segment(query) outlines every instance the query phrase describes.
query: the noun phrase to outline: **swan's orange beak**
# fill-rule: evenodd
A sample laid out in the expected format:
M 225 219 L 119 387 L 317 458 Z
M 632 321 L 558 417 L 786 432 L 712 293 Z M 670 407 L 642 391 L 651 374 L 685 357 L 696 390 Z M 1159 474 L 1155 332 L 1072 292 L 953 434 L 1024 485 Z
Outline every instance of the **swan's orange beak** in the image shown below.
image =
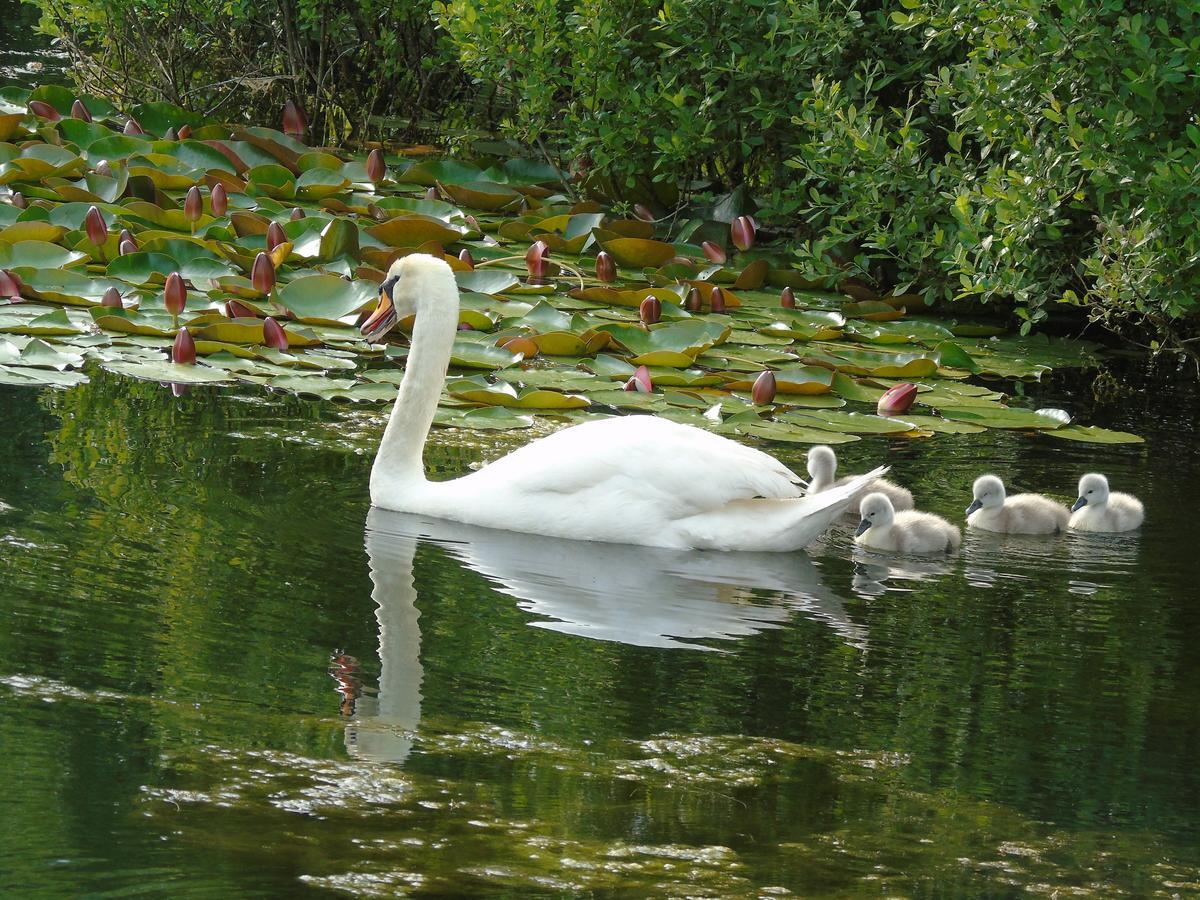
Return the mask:
M 360 331 L 369 342 L 374 343 L 382 340 L 395 324 L 397 320 L 397 311 L 388 292 L 385 288 L 380 294 L 379 303 L 376 309 L 360 327 Z

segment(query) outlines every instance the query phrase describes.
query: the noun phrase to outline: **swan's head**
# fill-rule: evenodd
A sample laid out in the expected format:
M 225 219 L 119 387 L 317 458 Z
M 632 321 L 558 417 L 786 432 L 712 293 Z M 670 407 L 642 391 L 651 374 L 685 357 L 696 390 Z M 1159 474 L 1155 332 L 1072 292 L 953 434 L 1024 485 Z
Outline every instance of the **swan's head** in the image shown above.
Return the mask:
M 993 475 L 983 475 L 976 479 L 973 485 L 973 500 L 966 510 L 967 517 L 981 508 L 991 509 L 1003 506 L 1006 495 L 1005 488 L 1001 479 Z
M 1101 506 L 1108 502 L 1109 494 L 1109 487 L 1105 475 L 1094 473 L 1084 474 L 1080 480 L 1078 488 L 1078 498 L 1072 507 L 1072 511 L 1076 511 L 1086 505 Z
M 361 326 L 360 331 L 371 343 L 381 340 L 399 320 L 414 314 L 423 302 L 433 298 L 440 298 L 449 292 L 457 298 L 457 287 L 453 272 L 443 259 L 425 254 L 414 254 L 398 259 L 392 264 L 380 289 L 379 303 L 375 311 Z
M 823 482 L 832 481 L 836 473 L 837 461 L 835 453 L 828 445 L 818 445 L 810 449 L 807 456 L 807 470 L 810 477 L 815 481 Z
M 893 523 L 895 512 L 892 502 L 885 494 L 876 492 L 868 494 L 863 498 L 860 504 L 860 511 L 861 521 L 855 533 L 856 537 L 861 535 L 873 527 L 885 527 Z

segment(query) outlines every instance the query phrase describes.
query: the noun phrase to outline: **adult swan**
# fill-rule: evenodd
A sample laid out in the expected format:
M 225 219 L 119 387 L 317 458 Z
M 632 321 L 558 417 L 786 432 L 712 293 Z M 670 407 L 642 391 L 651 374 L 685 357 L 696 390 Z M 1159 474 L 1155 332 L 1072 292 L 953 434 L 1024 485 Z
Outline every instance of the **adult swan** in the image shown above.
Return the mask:
M 646 415 L 600 419 L 573 426 L 536 441 L 459 479 L 431 483 L 425 476 L 422 451 L 441 393 L 458 324 L 458 290 L 453 272 L 443 260 L 418 253 L 394 262 L 383 284 L 378 308 L 362 326 L 362 333 L 372 342 L 381 339 L 399 319 L 415 313 L 415 323 L 404 377 L 373 466 L 370 483 L 372 504 L 386 509 L 421 514 L 487 527 L 575 539 L 683 549 L 791 551 L 810 543 L 844 512 L 858 492 L 885 470 L 881 468 L 816 495 L 801 497 L 800 478 L 768 454 L 697 428 Z

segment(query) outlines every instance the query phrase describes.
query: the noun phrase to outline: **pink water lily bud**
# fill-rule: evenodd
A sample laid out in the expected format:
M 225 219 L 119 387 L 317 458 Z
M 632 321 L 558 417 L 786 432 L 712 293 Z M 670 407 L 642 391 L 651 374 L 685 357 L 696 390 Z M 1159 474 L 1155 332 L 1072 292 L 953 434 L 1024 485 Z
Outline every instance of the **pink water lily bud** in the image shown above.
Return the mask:
M 174 126 L 169 126 L 163 136 L 163 140 L 168 141 L 178 141 L 178 134 Z
M 752 220 L 747 216 L 739 216 L 731 225 L 731 239 L 735 246 L 742 251 L 749 250 L 755 243 L 756 230 Z
M 639 309 L 639 316 L 642 323 L 646 325 L 650 325 L 658 323 L 661 318 L 661 302 L 656 297 L 650 296 L 642 300 Z
M 304 114 L 294 101 L 289 99 L 284 106 L 282 117 L 283 133 L 298 139 L 303 139 L 307 129 L 307 123 Z
M 725 312 L 726 306 L 724 290 L 720 286 L 715 286 L 712 290 L 709 297 L 710 304 L 710 308 L 713 313 L 721 313 Z
M 186 219 L 190 222 L 194 223 L 203 215 L 203 199 L 198 187 L 194 185 L 187 192 L 184 203 L 184 214 Z
M 432 186 L 428 187 L 423 196 L 425 200 L 438 200 L 438 194 L 436 188 Z
M 623 384 L 623 390 L 628 391 L 644 393 L 650 393 L 653 387 L 652 380 L 648 368 L 643 365 L 636 369 L 634 375 Z
M 877 413 L 882 416 L 900 415 L 908 411 L 912 406 L 918 392 L 917 385 L 910 383 L 901 383 L 890 388 L 879 398 L 877 406 Z
M 685 306 L 686 310 L 693 313 L 702 311 L 702 299 L 700 291 L 697 287 L 691 287 L 686 295 Z
M 458 254 L 458 259 L 468 267 L 469 269 L 474 270 L 475 266 L 475 262 L 469 250 L 465 248 Z
M 689 268 L 694 268 L 694 262 L 686 256 L 677 255 L 667 260 L 667 265 L 672 265 L 683 266 Z
M 91 206 L 85 215 L 84 224 L 86 233 L 90 242 L 98 247 L 103 245 L 106 241 L 108 236 L 107 226 L 101 213 L 96 206 Z
M 192 390 L 192 384 L 171 382 L 170 387 L 173 397 L 180 398 Z
M 367 173 L 372 182 L 377 184 L 385 180 L 387 173 L 387 168 L 383 152 L 377 148 L 369 153 L 366 164 Z
M 106 177 L 112 177 L 113 173 L 110 165 L 107 160 L 100 160 L 96 165 L 94 169 L 96 174 Z
M 533 243 L 526 252 L 525 259 L 529 275 L 534 278 L 543 278 L 547 271 L 546 258 L 549 253 L 549 248 L 545 242 L 538 240 Z
M 282 226 L 276 222 L 270 222 L 266 236 L 266 247 L 268 252 L 272 251 L 278 246 L 288 241 L 287 236 Z
M 139 252 L 139 248 L 135 242 L 131 240 L 123 240 L 119 242 L 118 251 L 118 256 L 124 256 Z
M 121 294 L 116 287 L 111 287 L 106 290 L 102 296 L 100 306 L 107 308 L 121 309 L 123 306 Z
M 706 257 L 712 262 L 719 265 L 723 265 L 727 259 L 727 255 L 724 249 L 711 241 L 705 241 L 700 245 Z
M 256 313 L 248 307 L 236 300 L 231 299 L 225 302 L 225 313 L 227 317 L 231 319 L 240 318 L 257 318 Z
M 483 229 L 476 217 L 470 214 L 466 214 L 464 217 L 464 222 L 474 231 L 482 233 Z M 433 200 L 437 198 L 429 198 Z
M 470 323 L 466 322 L 460 322 L 457 327 L 457 331 L 473 331 L 474 329 Z
M 259 252 L 256 256 L 252 268 L 251 279 L 254 289 L 261 294 L 269 294 L 275 286 L 275 267 L 270 257 L 265 252 Z
M 179 272 L 173 272 L 167 276 L 164 287 L 164 301 L 166 308 L 173 316 L 177 316 L 184 311 L 186 304 L 186 290 L 184 282 Z
M 228 207 L 228 196 L 225 188 L 222 184 L 218 183 L 211 189 L 210 200 L 210 206 L 213 217 L 221 217 L 226 214 Z
M 30 112 L 39 118 L 43 118 L 53 122 L 59 121 L 61 117 L 60 113 L 50 104 L 40 100 L 31 100 L 28 105 Z
M 655 215 L 649 208 L 641 204 L 634 204 L 633 211 L 635 217 L 645 222 L 655 222 Z
M 27 202 L 22 192 L 18 191 L 12 193 L 10 200 L 11 205 L 17 208 L 23 209 L 27 208 Z
M 305 218 L 305 213 L 303 209 L 299 207 L 292 208 L 292 210 L 289 217 L 291 221 L 296 221 Z
M 264 343 L 268 346 L 281 351 L 287 351 L 289 344 L 287 335 L 283 327 L 273 317 L 266 317 L 263 324 L 264 334 Z
M 72 104 L 71 113 L 72 117 L 89 123 L 93 121 L 93 117 L 81 100 L 75 99 Z
M 191 124 L 184 124 L 178 128 L 178 140 L 184 140 L 190 138 L 193 130 Z
M 777 388 L 776 379 L 773 372 L 769 371 L 764 371 L 756 378 L 751 390 L 751 397 L 754 404 L 759 405 L 768 405 L 775 399 Z
M 0 270 L 0 297 L 4 297 L 11 300 L 17 300 L 21 299 L 20 289 L 21 285 L 19 277 L 14 273 L 4 270 Z
M 181 327 L 178 332 L 173 345 L 171 359 L 176 364 L 194 364 L 196 360 L 196 349 L 194 340 L 186 327 Z
M 606 283 L 610 283 L 616 280 L 618 272 L 616 263 L 613 257 L 606 251 L 602 251 L 597 255 L 596 266 L 596 275 L 599 280 Z
M 793 290 L 790 286 L 786 286 L 781 290 L 780 301 L 781 308 L 794 309 L 796 306 L 796 298 Z
M 128 136 L 144 135 L 145 133 L 141 126 L 134 118 L 130 117 L 124 126 L 123 133 Z
M 133 244 L 136 249 L 137 244 L 132 234 L 128 229 L 122 229 L 119 234 L 118 239 L 119 242 L 129 242 Z

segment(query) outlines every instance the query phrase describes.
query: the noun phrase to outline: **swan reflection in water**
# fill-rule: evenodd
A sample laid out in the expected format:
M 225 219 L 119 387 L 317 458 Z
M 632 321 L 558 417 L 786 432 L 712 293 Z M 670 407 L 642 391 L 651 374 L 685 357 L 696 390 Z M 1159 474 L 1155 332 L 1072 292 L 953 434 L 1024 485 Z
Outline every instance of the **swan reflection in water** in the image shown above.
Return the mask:
M 796 612 L 821 621 L 852 647 L 866 648 L 866 629 L 850 620 L 840 598 L 822 586 L 818 571 L 804 553 L 760 553 L 681 551 L 530 536 L 372 508 L 367 520 L 366 543 L 379 629 L 380 678 L 377 694 L 356 690 L 353 718 L 346 730 L 347 747 L 356 755 L 380 761 L 402 762 L 409 754 L 420 717 L 422 669 L 413 561 L 419 543 L 433 543 L 470 569 L 484 576 L 496 591 L 514 597 L 520 608 L 537 617 L 532 626 L 584 637 L 644 647 L 713 651 L 719 649 L 701 641 L 733 640 L 783 626 Z M 345 672 L 347 656 L 338 655 L 333 672 L 344 695 L 356 681 Z

